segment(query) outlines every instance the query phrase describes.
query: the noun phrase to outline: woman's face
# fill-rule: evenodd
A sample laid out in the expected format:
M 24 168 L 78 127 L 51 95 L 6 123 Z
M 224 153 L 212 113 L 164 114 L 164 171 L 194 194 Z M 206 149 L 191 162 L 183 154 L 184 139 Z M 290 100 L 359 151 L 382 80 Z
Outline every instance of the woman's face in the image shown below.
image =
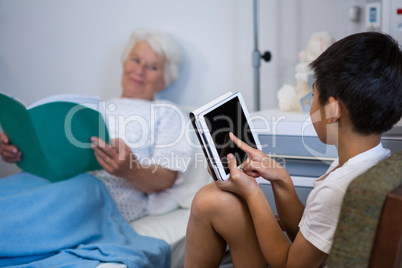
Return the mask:
M 156 94 L 165 87 L 164 76 L 164 69 L 165 59 L 154 52 L 146 41 L 141 41 L 136 44 L 131 51 L 127 60 L 125 61 L 123 70 L 122 85 L 123 90 L 122 97 L 129 98 L 136 98 L 149 100 L 153 100 Z

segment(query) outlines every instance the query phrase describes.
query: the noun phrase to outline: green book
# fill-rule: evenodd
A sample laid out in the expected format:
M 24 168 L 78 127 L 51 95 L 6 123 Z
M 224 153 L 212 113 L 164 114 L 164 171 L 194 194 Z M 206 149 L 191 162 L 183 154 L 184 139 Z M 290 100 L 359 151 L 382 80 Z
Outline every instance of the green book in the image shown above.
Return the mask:
M 109 142 L 109 137 L 103 114 L 104 108 L 99 98 L 74 95 L 62 95 L 54 96 L 39 101 L 27 108 L 22 102 L 6 94 L 0 93 L 0 124 L 3 130 L 13 144 L 22 152 L 22 159 L 17 163 L 18 167 L 25 171 L 47 179 L 54 182 L 66 179 L 84 172 L 101 168 L 95 157 L 94 152 L 91 148 L 90 137 L 96 136 Z

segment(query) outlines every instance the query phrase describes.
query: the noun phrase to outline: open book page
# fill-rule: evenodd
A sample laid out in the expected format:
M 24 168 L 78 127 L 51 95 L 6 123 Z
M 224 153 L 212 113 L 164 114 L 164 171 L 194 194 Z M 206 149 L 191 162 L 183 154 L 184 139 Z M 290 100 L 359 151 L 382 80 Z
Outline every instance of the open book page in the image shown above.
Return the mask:
M 60 95 L 56 95 L 44 98 L 37 101 L 30 105 L 27 109 L 31 109 L 32 108 L 46 103 L 55 102 L 68 102 L 80 104 L 87 107 L 92 109 L 97 110 L 100 102 L 101 101 L 99 96 L 89 96 L 73 94 L 58 94 Z
M 32 108 L 28 110 L 45 155 L 54 157 L 48 157 L 48 161 L 52 176 L 50 180 L 55 181 L 68 178 L 87 171 L 101 168 L 97 162 L 92 149 L 90 138 L 93 136 L 99 137 L 104 140 L 109 141 L 107 129 L 103 117 L 98 111 L 76 103 L 55 101 L 55 102 L 46 103 Z
M 109 142 L 108 132 L 103 117 L 98 108 L 104 109 L 104 103 L 100 102 L 99 98 L 80 96 L 69 98 L 52 98 L 47 98 L 47 102 L 43 100 L 27 110 L 24 104 L 4 94 L 0 94 L 0 123 L 13 144 L 22 151 L 22 160 L 16 163 L 21 169 L 52 181 L 57 181 L 71 177 L 87 171 L 101 168 L 94 155 L 91 145 L 90 138 L 96 136 Z
M 75 94 L 57 94 L 59 95 L 50 96 L 39 100 L 30 105 L 27 109 L 31 109 L 35 107 L 49 103 L 56 102 L 66 102 L 79 104 L 87 107 L 97 111 L 101 114 L 104 119 L 106 118 L 105 111 L 105 103 L 101 100 L 99 96 L 91 96 Z
M 11 143 L 21 150 L 23 153 L 22 159 L 16 164 L 25 171 L 34 173 L 39 176 L 44 177 L 48 177 L 48 166 L 46 157 L 44 154 L 37 135 L 35 127 L 32 122 L 30 116 L 23 103 L 8 95 L 0 94 L 0 122 L 2 129 L 9 138 Z
M 8 93 L 1 91 L 0 90 L 0 95 L 5 95 L 5 96 L 10 98 L 13 99 L 18 102 L 25 107 L 26 107 L 26 103 L 20 99 L 18 97 Z

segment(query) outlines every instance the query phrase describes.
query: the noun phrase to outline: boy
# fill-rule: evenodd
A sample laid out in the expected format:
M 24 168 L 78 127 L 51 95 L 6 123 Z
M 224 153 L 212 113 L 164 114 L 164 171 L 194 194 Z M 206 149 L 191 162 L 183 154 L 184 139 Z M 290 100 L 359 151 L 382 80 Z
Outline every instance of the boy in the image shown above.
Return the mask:
M 311 119 L 318 136 L 323 143 L 336 145 L 339 158 L 334 162 L 326 173 L 314 182 L 314 188 L 310 194 L 305 208 L 297 196 L 291 178 L 284 168 L 262 152 L 250 147 L 232 135 L 230 139 L 250 156 L 239 170 L 232 154 L 228 155 L 231 174 L 230 179 L 224 182 L 218 181 L 201 189 L 194 199 L 187 231 L 185 267 L 218 267 L 228 244 L 234 266 L 243 267 L 318 267 L 324 265 L 331 248 L 343 197 L 350 182 L 355 178 L 390 155 L 389 150 L 383 148 L 380 141 L 381 134 L 390 129 L 402 117 L 402 53 L 397 43 L 389 36 L 379 33 L 367 32 L 349 36 L 335 43 L 310 65 L 317 79 L 313 88 L 314 97 L 310 112 Z M 279 216 L 292 243 L 287 238 L 280 228 L 262 191 L 254 178 L 260 176 L 271 182 Z

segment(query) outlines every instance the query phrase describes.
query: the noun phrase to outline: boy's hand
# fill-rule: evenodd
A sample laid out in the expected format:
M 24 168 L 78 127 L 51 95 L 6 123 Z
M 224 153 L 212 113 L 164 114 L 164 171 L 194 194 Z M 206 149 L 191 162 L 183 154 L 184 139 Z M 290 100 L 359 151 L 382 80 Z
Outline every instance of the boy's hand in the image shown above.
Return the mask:
M 247 200 L 248 196 L 257 191 L 262 190 L 259 186 L 254 177 L 248 175 L 238 169 L 236 160 L 232 153 L 227 155 L 230 172 L 230 178 L 225 181 L 219 181 L 221 180 L 216 181 L 217 187 L 223 190 L 231 192 L 237 194 L 241 196 Z
M 10 163 L 15 163 L 20 161 L 21 159 L 22 154 L 18 149 L 17 147 L 11 144 L 9 139 L 7 135 L 1 131 L 0 136 L 0 153 L 3 160 L 4 161 Z
M 288 173 L 281 165 L 261 151 L 253 148 L 248 145 L 237 138 L 234 134 L 230 133 L 229 135 L 232 141 L 243 151 L 248 154 L 248 157 L 241 167 L 243 171 L 248 175 L 254 177 L 258 177 L 260 176 L 267 180 L 271 182 L 277 182 L 282 181 L 290 177 Z

